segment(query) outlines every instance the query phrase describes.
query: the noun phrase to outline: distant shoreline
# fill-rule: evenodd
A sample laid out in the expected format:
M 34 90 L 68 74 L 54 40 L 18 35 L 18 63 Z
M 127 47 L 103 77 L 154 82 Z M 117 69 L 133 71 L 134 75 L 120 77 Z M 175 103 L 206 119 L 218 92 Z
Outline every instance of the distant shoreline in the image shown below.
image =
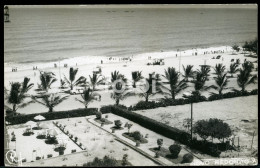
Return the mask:
M 33 65 L 38 67 L 38 69 L 42 69 L 53 68 L 55 63 L 59 66 L 59 62 L 61 67 L 65 66 L 63 65 L 68 63 L 68 67 L 73 66 L 79 65 L 96 64 L 100 64 L 102 59 L 104 63 L 104 64 L 111 63 L 120 62 L 118 58 L 131 58 L 128 56 L 124 56 L 126 57 L 120 56 L 115 57 L 107 56 L 77 56 L 79 57 L 67 58 L 59 60 L 55 59 L 51 61 L 35 62 L 31 61 L 28 63 L 21 63 L 5 62 L 4 65 L 4 72 L 11 72 L 12 67 L 17 67 L 19 71 L 33 69 Z M 145 60 L 149 57 L 147 56 L 152 56 L 152 60 L 154 58 L 161 58 L 175 57 L 180 54 L 180 52 L 176 50 L 172 50 L 168 51 L 160 50 L 162 51 L 152 52 L 141 53 L 139 54 L 133 55 L 132 59 L 133 61 L 138 60 Z M 195 51 L 199 54 L 203 54 L 202 52 L 206 51 L 217 50 L 231 51 L 233 47 L 229 46 L 218 46 L 214 47 L 208 47 L 192 48 L 184 47 L 187 49 L 181 49 L 180 47 L 181 52 L 181 56 L 192 56 L 192 52 L 193 53 L 195 57 Z M 114 58 L 116 60 L 107 60 L 110 58 Z M 123 62 L 125 61 L 120 61 Z

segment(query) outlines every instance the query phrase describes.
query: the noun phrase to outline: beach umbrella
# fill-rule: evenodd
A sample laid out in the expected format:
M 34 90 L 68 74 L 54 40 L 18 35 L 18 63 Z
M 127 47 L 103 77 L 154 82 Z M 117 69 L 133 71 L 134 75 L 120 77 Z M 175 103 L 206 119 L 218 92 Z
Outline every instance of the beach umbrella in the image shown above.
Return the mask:
M 31 127 L 36 125 L 36 122 L 32 121 L 29 121 L 27 122 L 23 125 L 30 126 Z
M 41 124 L 40 123 L 40 128 L 45 129 L 49 129 L 50 126 L 45 123 Z
M 45 116 L 44 118 L 42 115 L 38 115 L 33 118 L 36 120 L 45 120 Z
M 48 129 L 48 134 L 52 136 L 54 136 L 58 135 L 58 131 L 57 133 L 56 129 L 50 129 L 49 131 Z

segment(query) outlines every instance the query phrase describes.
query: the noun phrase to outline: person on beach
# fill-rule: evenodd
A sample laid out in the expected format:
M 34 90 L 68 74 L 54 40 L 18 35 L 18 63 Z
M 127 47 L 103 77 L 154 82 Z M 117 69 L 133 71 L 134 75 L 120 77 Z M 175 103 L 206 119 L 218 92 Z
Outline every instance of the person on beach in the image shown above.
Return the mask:
M 103 64 L 103 60 L 101 60 L 101 64 Z

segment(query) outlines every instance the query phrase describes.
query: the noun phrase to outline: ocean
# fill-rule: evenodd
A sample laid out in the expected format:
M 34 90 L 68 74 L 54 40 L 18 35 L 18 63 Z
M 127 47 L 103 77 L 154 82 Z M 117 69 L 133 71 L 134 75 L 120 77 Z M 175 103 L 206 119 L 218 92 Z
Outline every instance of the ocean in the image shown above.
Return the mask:
M 241 44 L 248 40 L 253 40 L 257 35 L 257 9 L 245 9 L 239 8 L 235 9 L 225 8 L 157 8 L 99 8 L 16 8 L 9 6 L 10 22 L 4 24 L 4 60 L 5 66 L 20 66 L 33 65 L 39 63 L 48 63 L 77 57 L 81 58 L 108 57 L 127 57 L 149 52 L 170 51 L 174 51 L 178 49 L 186 49 L 228 45 Z

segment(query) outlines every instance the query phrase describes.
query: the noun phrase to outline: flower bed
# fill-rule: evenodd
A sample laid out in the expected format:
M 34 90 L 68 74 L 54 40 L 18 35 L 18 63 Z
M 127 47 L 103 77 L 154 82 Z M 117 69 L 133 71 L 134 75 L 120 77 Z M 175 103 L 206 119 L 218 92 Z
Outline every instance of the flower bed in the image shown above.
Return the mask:
M 141 136 L 139 140 L 138 140 L 130 133 L 123 133 L 122 135 L 127 138 L 135 142 L 140 142 L 141 144 L 148 143 L 148 140 L 142 137 Z
M 97 119 L 97 118 L 93 120 L 100 124 L 104 123 L 102 124 L 106 125 L 112 124 L 114 123 L 105 118 Z

